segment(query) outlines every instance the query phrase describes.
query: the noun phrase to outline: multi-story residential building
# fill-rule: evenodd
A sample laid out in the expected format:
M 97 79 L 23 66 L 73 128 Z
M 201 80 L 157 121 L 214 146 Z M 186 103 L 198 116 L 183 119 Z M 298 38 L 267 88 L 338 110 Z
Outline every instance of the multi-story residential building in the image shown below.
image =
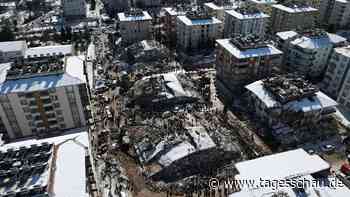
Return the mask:
M 185 9 L 184 9 L 180 7 L 176 7 L 172 8 L 173 7 L 166 7 L 168 8 L 163 8 L 164 12 L 164 16 L 162 18 L 163 30 L 165 43 L 167 43 L 167 45 L 172 47 L 176 45 L 176 36 L 177 16 L 184 16 L 186 13 Z
M 130 44 L 144 40 L 146 40 L 151 39 L 152 35 L 152 18 L 149 14 L 148 12 L 137 9 L 134 9 L 127 12 L 118 13 L 119 26 L 123 44 Z
M 277 37 L 278 41 L 280 47 L 284 53 L 283 64 L 286 70 L 299 72 L 300 74 L 307 75 L 311 77 L 322 77 L 327 67 L 327 64 L 331 53 L 334 47 L 342 46 L 346 43 L 346 39 L 342 37 L 335 34 L 328 33 L 321 29 L 312 29 L 310 30 L 306 30 L 302 32 L 289 31 L 277 33 Z
M 222 33 L 221 26 L 222 22 L 216 18 L 211 16 L 204 12 L 191 12 L 183 16 L 177 16 L 177 47 L 182 50 L 187 52 L 194 51 L 207 48 L 214 48 L 215 40 L 220 37 L 221 31 Z
M 303 78 L 291 75 L 292 76 L 277 76 L 257 81 L 246 86 L 248 93 L 249 106 L 260 120 L 269 127 L 272 135 L 277 141 L 284 145 L 299 144 L 297 143 L 309 139 L 311 140 L 320 136 L 322 132 L 311 134 L 312 130 L 323 125 L 332 113 L 333 114 L 338 103 L 320 91 L 317 87 L 306 81 Z M 317 131 L 321 131 L 320 127 Z
M 216 61 L 217 79 L 229 89 L 232 90 L 238 90 L 244 88 L 244 86 L 254 81 L 270 76 L 272 71 L 272 67 L 279 65 L 281 61 L 283 53 L 272 45 L 271 42 L 267 41 L 256 36 L 245 36 L 243 37 L 237 37 L 230 39 L 221 39 L 217 40 Z
M 306 2 L 300 1 L 299 0 L 297 4 L 295 1 L 293 1 L 282 4 L 272 5 L 271 23 L 270 30 L 272 33 L 284 31 L 294 30 L 301 29 L 310 28 L 314 27 L 317 19 L 318 10 L 314 8 L 309 6 Z
M 41 57 L 37 54 L 22 60 L 11 63 L 1 64 L 0 101 L 0 129 L 6 139 L 13 139 L 30 136 L 41 136 L 57 134 L 63 130 L 85 126 L 88 118 L 88 113 L 85 107 L 88 105 L 89 99 L 86 86 L 86 78 L 84 74 L 84 57 L 76 56 L 64 57 L 66 56 L 58 54 L 54 57 Z
M 346 0 L 321 0 L 320 5 L 320 15 L 319 19 L 320 24 L 329 25 L 333 25 L 334 28 L 344 28 L 349 27 L 350 9 L 350 2 Z
M 244 35 L 253 34 L 261 36 L 259 37 L 264 37 L 267 29 L 267 27 L 269 20 L 269 15 L 266 14 L 260 11 L 254 7 L 241 7 L 243 8 L 238 8 L 234 10 L 230 10 L 225 12 L 225 18 L 224 37 L 230 37 L 236 35 Z
M 23 57 L 27 48 L 27 46 L 26 41 L 11 41 L 7 42 L 0 42 L 0 63 L 3 62 L 10 62 L 22 57 Z
M 63 11 L 63 15 L 68 18 L 75 18 L 86 17 L 87 13 L 87 4 L 85 0 L 64 0 L 62 1 Z
M 350 52 L 350 46 L 342 47 L 335 48 L 329 61 L 327 70 L 323 81 L 321 86 L 324 91 L 330 96 L 335 99 L 336 99 L 339 104 L 344 106 L 348 109 L 350 109 Z

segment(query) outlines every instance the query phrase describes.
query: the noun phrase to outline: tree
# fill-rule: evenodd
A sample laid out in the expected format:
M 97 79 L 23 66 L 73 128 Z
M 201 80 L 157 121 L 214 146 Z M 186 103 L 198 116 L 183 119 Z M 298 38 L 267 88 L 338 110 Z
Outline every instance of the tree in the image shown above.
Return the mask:
M 11 41 L 15 40 L 15 36 L 13 32 L 9 26 L 10 25 L 7 25 L 3 26 L 0 32 L 0 40 L 1 42 L 6 41 Z

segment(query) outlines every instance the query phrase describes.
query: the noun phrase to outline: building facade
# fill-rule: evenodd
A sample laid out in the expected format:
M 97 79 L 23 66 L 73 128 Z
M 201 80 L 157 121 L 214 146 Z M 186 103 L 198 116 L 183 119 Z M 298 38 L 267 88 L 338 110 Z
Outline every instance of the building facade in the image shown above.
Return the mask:
M 88 118 L 88 112 L 85 107 L 89 105 L 89 98 L 87 91 L 83 66 L 83 57 L 77 56 L 66 57 L 56 56 L 56 58 L 51 57 L 47 58 L 34 58 L 28 59 L 15 63 L 1 64 L 3 79 L 0 85 L 0 110 L 1 132 L 6 140 L 26 137 L 31 136 L 44 136 L 57 134 L 67 129 L 84 127 Z M 37 69 L 30 69 L 33 65 L 33 60 Z M 40 59 L 40 64 L 37 60 Z
M 329 61 L 327 70 L 321 87 L 328 95 L 337 100 L 339 104 L 344 106 L 348 109 L 350 109 L 350 52 L 350 46 L 342 47 L 335 48 Z
M 222 22 L 214 17 L 212 17 L 206 14 L 194 13 L 189 13 L 185 16 L 177 16 L 177 47 L 181 50 L 189 52 L 207 48 L 214 48 L 215 40 L 220 37 L 221 32 Z
M 295 30 L 301 29 L 310 28 L 314 27 L 317 19 L 318 10 L 304 3 L 301 2 L 297 4 L 293 3 L 280 4 L 272 5 L 271 23 L 270 30 L 273 33 L 284 31 Z
M 87 4 L 85 0 L 63 0 L 62 3 L 63 9 L 63 13 L 65 17 L 71 18 L 75 18 L 86 17 L 87 13 Z
M 350 2 L 345 0 L 321 0 L 320 5 L 320 15 L 319 20 L 320 24 L 327 25 L 332 25 L 334 29 L 340 28 L 344 28 L 349 27 L 350 7 Z
M 164 16 L 162 18 L 163 31 L 164 35 L 164 40 L 167 45 L 172 47 L 176 45 L 176 36 L 177 16 L 184 16 L 186 13 L 185 9 L 168 7 L 167 8 L 163 8 L 164 12 Z
M 152 18 L 149 14 L 148 12 L 140 10 L 131 10 L 131 11 L 120 13 L 118 13 L 118 19 L 120 31 L 123 43 L 128 45 L 137 42 L 144 40 L 148 40 L 151 39 L 152 35 Z
M 321 29 L 312 29 L 310 30 L 306 30 L 302 32 L 289 31 L 277 33 L 278 42 L 280 47 L 284 53 L 283 64 L 286 70 L 295 72 L 296 71 L 303 75 L 307 75 L 311 77 L 322 77 L 327 67 L 327 64 L 331 53 L 334 47 L 341 46 L 346 43 L 346 39 L 342 37 L 335 34 L 328 33 Z
M 246 36 L 242 37 L 237 37 L 230 39 L 221 39 L 217 40 L 216 61 L 217 79 L 221 81 L 225 86 L 232 90 L 241 89 L 246 85 L 254 81 L 270 76 L 272 71 L 272 68 L 279 65 L 281 61 L 283 53 L 272 45 L 267 41 L 258 37 Z
M 238 8 L 234 10 L 230 10 L 225 12 L 225 17 L 224 36 L 225 38 L 230 37 L 236 35 L 244 35 L 253 34 L 261 36 L 259 37 L 264 37 L 266 32 L 269 21 L 269 15 L 265 14 L 257 9 L 252 7 L 248 7 L 246 8 Z

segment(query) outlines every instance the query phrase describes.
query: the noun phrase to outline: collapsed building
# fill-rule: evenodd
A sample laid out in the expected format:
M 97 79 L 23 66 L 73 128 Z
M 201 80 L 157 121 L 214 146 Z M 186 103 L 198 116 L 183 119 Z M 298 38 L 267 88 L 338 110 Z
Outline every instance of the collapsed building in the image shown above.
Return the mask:
M 317 125 L 326 124 L 326 119 L 336 111 L 337 102 L 330 98 L 319 90 L 317 87 L 309 83 L 302 78 L 291 75 L 289 76 L 277 76 L 257 81 L 246 86 L 248 90 L 249 102 L 256 116 L 270 128 L 273 136 L 282 144 L 293 144 L 298 141 L 306 140 L 313 136 L 306 136 L 311 134 L 311 128 Z M 321 135 L 320 128 L 315 136 Z
M 131 88 L 129 92 L 132 99 L 131 104 L 138 105 L 143 109 L 150 110 L 165 110 L 174 106 L 189 103 L 193 103 L 199 100 L 199 96 L 195 90 L 193 85 L 187 80 L 185 75 L 181 73 L 172 72 L 170 73 L 160 74 L 147 77 L 144 78 L 135 82 L 134 86 Z
M 122 55 L 121 59 L 126 59 L 127 61 L 140 62 L 160 61 L 168 57 L 169 53 L 169 51 L 165 46 L 154 40 L 144 40 L 133 44 L 125 49 L 123 54 Z
M 174 133 L 164 133 L 160 139 L 156 139 L 142 136 L 135 145 L 135 150 L 139 157 L 140 162 L 144 167 L 146 176 L 155 181 L 173 182 L 199 173 L 203 173 L 205 174 L 223 165 L 239 159 L 241 152 L 239 145 L 234 143 L 226 144 L 221 144 L 220 133 L 212 130 L 210 131 L 201 126 L 183 128 L 183 130 L 174 131 Z

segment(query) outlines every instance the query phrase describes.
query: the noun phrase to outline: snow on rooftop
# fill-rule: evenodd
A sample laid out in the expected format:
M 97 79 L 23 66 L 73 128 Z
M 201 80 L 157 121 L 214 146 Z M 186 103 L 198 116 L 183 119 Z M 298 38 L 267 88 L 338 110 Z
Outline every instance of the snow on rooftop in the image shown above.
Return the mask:
M 312 155 L 308 154 L 305 150 L 301 149 L 298 149 L 289 151 L 275 154 L 237 163 L 235 166 L 239 173 L 239 178 L 249 180 L 257 179 L 261 178 L 275 180 L 288 178 L 299 175 L 307 175 L 322 171 L 330 168 L 330 165 L 320 157 L 317 155 Z
M 22 51 L 26 49 L 26 41 L 10 41 L 6 42 L 0 42 L 0 51 L 5 52 L 18 51 Z
M 148 12 L 144 11 L 143 10 L 143 15 L 139 15 L 139 16 L 137 15 L 133 16 L 131 15 L 127 16 L 124 12 L 120 13 L 118 13 L 118 16 L 119 20 L 124 22 L 125 21 L 133 21 L 148 20 L 152 20 L 152 18 L 149 14 Z
M 73 49 L 72 45 L 57 45 L 55 46 L 47 46 L 28 48 L 25 52 L 25 58 L 37 56 L 37 57 L 44 56 L 64 55 L 70 55 L 73 53 Z
M 332 107 L 336 107 L 338 103 L 320 91 L 318 91 L 312 100 L 305 98 L 298 100 L 296 100 L 289 102 L 283 106 L 285 108 L 292 109 L 296 111 L 301 111 L 305 112 L 313 110 L 317 110 Z M 282 107 L 280 103 L 274 99 L 273 95 L 269 92 L 263 87 L 263 81 L 259 80 L 246 86 L 246 88 L 256 96 L 265 104 L 267 108 L 280 107 Z
M 274 55 L 283 54 L 283 52 L 279 50 L 275 47 L 272 45 L 267 45 L 267 47 L 251 49 L 243 50 L 241 50 L 234 46 L 230 41 L 230 39 L 219 39 L 215 41 L 223 47 L 233 55 L 237 58 L 241 59 L 255 57 L 265 56 Z
M 317 180 L 311 176 L 314 173 L 329 169 L 330 165 L 320 157 L 317 155 L 309 155 L 303 148 L 275 154 L 258 158 L 253 160 L 245 161 L 236 164 L 236 167 L 239 173 L 236 177 L 236 179 L 249 180 L 255 180 L 259 182 L 261 178 L 264 180 L 283 180 L 292 178 L 302 180 L 309 180 L 310 183 L 315 183 Z M 254 197 L 259 196 L 272 197 L 277 192 L 282 192 L 288 194 L 288 197 L 301 197 L 306 195 L 309 197 L 341 197 L 350 196 L 350 190 L 345 186 L 338 186 L 334 187 L 326 186 L 312 186 L 308 185 L 304 187 L 305 193 L 301 193 L 295 192 L 292 187 L 260 187 L 250 188 L 247 184 L 241 191 L 231 194 L 230 197 Z M 334 177 L 329 177 L 328 181 L 333 183 L 341 181 Z M 254 184 L 259 185 L 259 183 Z
M 204 25 L 217 24 L 221 24 L 222 22 L 214 17 L 211 17 L 207 19 L 191 19 L 186 16 L 177 16 L 178 20 L 179 20 L 186 25 L 190 26 L 199 25 Z
M 310 12 L 315 12 L 319 11 L 317 9 L 310 6 L 304 5 L 306 6 L 299 6 L 295 5 L 294 7 L 288 7 L 284 5 L 280 4 L 275 4 L 277 5 L 272 5 L 272 7 L 282 10 L 289 13 L 293 13 Z
M 292 41 L 291 44 L 296 45 L 300 46 L 298 47 L 306 48 L 310 49 L 321 48 L 332 46 L 335 44 L 341 43 L 346 41 L 346 38 L 344 38 L 338 35 L 329 33 L 325 33 L 328 35 L 326 36 L 313 37 L 309 37 L 303 36 L 298 38 Z
M 225 10 L 226 14 L 228 14 L 238 19 L 252 19 L 265 18 L 269 18 L 270 16 L 262 12 L 259 12 L 261 11 L 251 14 L 243 14 L 235 10 L 227 10 L 226 12 Z
M 19 92 L 25 92 L 38 91 L 57 87 L 75 85 L 85 83 L 86 79 L 84 74 L 84 70 L 83 65 L 84 56 L 71 56 L 67 58 L 66 65 L 66 72 L 62 74 L 42 76 L 37 76 L 29 78 L 25 78 L 16 80 L 6 80 L 6 75 L 7 71 L 10 67 L 10 64 L 0 64 L 0 94 L 5 94 Z
M 298 35 L 298 33 L 294 31 L 285 31 L 283 32 L 279 32 L 275 34 L 279 37 L 279 38 L 283 40 L 287 40 L 294 37 Z
M 56 168 L 55 174 L 53 182 L 53 191 L 57 197 L 65 196 L 63 197 L 72 196 L 86 197 L 90 196 L 86 192 L 85 159 L 85 154 L 86 152 L 84 147 L 89 148 L 88 135 L 85 129 L 84 132 L 69 134 L 56 137 L 49 138 L 43 139 L 30 139 L 22 141 L 6 144 L 0 147 L 0 150 L 4 151 L 10 148 L 16 149 L 22 146 L 29 146 L 35 144 L 40 144 L 45 142 L 54 144 L 59 146 L 57 151 Z M 48 175 L 43 174 L 42 179 L 44 182 L 45 176 L 48 178 Z
M 196 148 L 190 143 L 186 141 L 185 141 L 181 143 L 172 148 L 172 149 L 165 154 L 160 157 L 159 162 L 162 166 L 168 166 L 172 164 L 172 163 L 189 155 L 195 152 L 196 152 Z

